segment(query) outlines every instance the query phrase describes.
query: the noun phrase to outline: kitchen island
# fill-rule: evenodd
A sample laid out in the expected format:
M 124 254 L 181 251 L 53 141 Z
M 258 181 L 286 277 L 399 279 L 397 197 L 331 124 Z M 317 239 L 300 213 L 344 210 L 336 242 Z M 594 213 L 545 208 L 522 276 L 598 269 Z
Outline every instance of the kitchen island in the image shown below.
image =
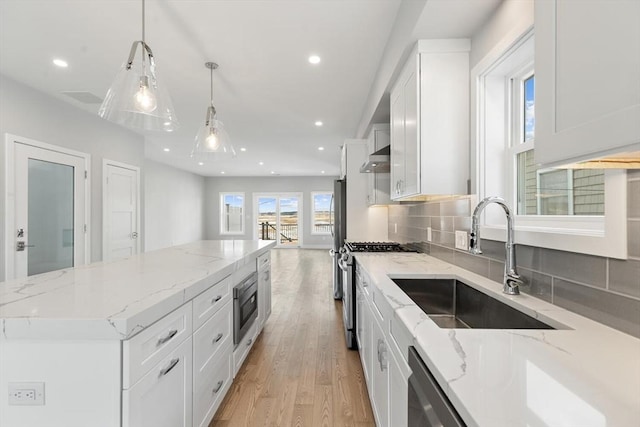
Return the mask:
M 201 241 L 146 253 L 113 262 L 101 262 L 0 283 L 0 425 L 13 427 L 30 426 L 101 426 L 160 425 L 164 426 L 203 425 L 214 412 L 213 400 L 217 405 L 229 386 L 233 375 L 233 338 L 231 332 L 233 286 L 258 270 L 257 263 L 268 261 L 269 250 L 275 241 Z M 211 386 L 205 374 L 227 376 Z M 207 402 L 196 402 L 195 398 L 206 394 Z M 166 382 L 167 387 L 157 388 L 161 379 Z M 259 334 L 258 327 L 254 325 L 250 333 Z M 212 388 L 205 394 L 199 388 Z
M 365 328 L 361 335 L 363 339 L 365 372 L 379 426 L 406 424 L 407 401 L 400 392 L 407 389 L 407 378 L 410 373 L 407 363 L 409 346 L 414 346 L 420 357 L 467 426 L 509 427 L 520 426 L 623 427 L 636 425 L 640 419 L 640 340 L 628 335 L 528 295 L 510 296 L 503 294 L 501 284 L 424 254 L 369 254 L 356 256 L 362 288 L 367 296 L 361 298 L 358 304 L 368 304 L 371 320 L 367 322 L 367 315 L 358 329 Z M 494 298 L 556 328 L 552 329 L 442 329 L 428 316 L 391 279 L 429 278 L 457 279 Z M 368 342 L 374 349 L 366 352 Z M 387 393 L 379 390 L 387 384 Z M 380 335 L 376 335 L 376 324 L 380 329 Z M 368 323 L 374 330 L 366 330 Z

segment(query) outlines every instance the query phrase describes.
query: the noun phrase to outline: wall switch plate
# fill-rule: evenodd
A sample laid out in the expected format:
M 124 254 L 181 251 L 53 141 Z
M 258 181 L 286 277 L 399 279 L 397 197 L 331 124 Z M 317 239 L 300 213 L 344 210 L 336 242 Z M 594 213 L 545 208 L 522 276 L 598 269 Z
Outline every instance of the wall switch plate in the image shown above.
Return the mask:
M 455 248 L 457 249 L 468 250 L 468 235 L 466 231 L 455 231 Z
M 7 385 L 9 390 L 8 403 L 10 405 L 28 405 L 39 406 L 44 405 L 44 382 L 25 382 L 23 383 L 11 382 Z
M 430 242 L 432 241 L 432 229 L 431 227 L 427 227 L 427 241 Z

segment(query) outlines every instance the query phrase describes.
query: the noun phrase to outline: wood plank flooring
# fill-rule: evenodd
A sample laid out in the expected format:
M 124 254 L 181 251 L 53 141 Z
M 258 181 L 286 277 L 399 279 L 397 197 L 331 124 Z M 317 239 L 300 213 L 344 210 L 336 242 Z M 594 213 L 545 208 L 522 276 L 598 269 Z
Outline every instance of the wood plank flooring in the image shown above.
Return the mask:
M 326 250 L 278 249 L 272 251 L 272 313 L 209 427 L 248 426 L 375 426 L 358 352 L 347 349 L 342 324 L 342 303 L 332 298 L 332 272 L 331 259 Z

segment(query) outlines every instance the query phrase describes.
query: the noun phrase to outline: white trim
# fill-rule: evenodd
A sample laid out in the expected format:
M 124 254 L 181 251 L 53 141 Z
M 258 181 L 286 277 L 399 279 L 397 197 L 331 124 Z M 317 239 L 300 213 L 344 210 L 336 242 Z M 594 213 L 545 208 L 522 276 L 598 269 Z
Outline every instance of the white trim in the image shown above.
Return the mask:
M 141 199 L 140 192 L 141 188 L 140 175 L 140 167 L 124 163 L 103 158 L 102 177 L 102 255 L 102 259 L 106 261 L 107 246 L 108 242 L 106 230 L 107 229 L 105 220 L 108 214 L 107 197 L 107 177 L 108 179 L 107 169 L 109 165 L 133 171 L 136 173 L 137 194 L 136 223 L 136 229 L 138 236 L 136 243 L 136 253 L 141 253 L 141 241 L 143 237 L 141 227 Z
M 5 255 L 4 259 L 5 273 L 5 281 L 15 278 L 15 245 L 16 240 L 14 236 L 15 220 L 15 163 L 15 147 L 17 143 L 81 158 L 87 175 L 84 181 L 85 204 L 84 209 L 85 216 L 84 223 L 86 227 L 84 244 L 83 265 L 91 262 L 91 179 L 91 158 L 89 154 L 8 133 L 5 133 L 4 143 L 5 165 Z
M 313 235 L 322 236 L 331 235 L 331 231 L 325 232 L 318 232 L 314 231 L 315 225 L 315 203 L 314 199 L 315 195 L 328 195 L 333 198 L 333 191 L 312 191 L 310 194 L 310 201 L 311 199 L 310 206 L 311 207 L 310 234 Z
M 219 192 L 219 227 L 220 235 L 224 235 L 228 236 L 233 235 L 245 235 L 246 209 L 246 197 L 244 192 Z M 241 231 L 237 232 L 232 232 L 225 230 L 224 222 L 225 218 L 224 208 L 224 198 L 226 195 L 237 196 L 242 196 L 242 204 L 241 227 Z
M 536 218 L 533 224 L 528 217 L 516 216 L 514 223 L 516 230 L 515 237 L 516 243 L 600 256 L 627 259 L 626 206 L 626 171 L 611 170 L 605 172 L 605 216 L 596 219 L 576 216 L 562 218 L 554 216 Z M 491 128 L 487 128 L 485 121 L 487 97 L 485 90 L 485 83 L 489 75 L 505 62 L 503 61 L 533 36 L 533 29 L 529 26 L 517 32 L 513 31 L 501 40 L 492 51 L 471 70 L 471 110 L 472 130 L 471 151 L 475 160 L 471 164 L 475 181 L 473 187 L 479 199 L 492 195 L 499 195 L 505 197 L 512 207 L 516 208 L 516 185 L 509 179 L 502 179 L 505 184 L 501 194 L 496 194 L 495 190 L 488 191 L 488 184 L 487 149 L 485 142 L 490 136 Z M 497 215 L 499 223 L 487 223 L 487 216 L 496 211 L 488 208 L 481 218 L 481 235 L 486 238 L 501 241 L 505 240 L 506 234 L 503 223 L 504 219 Z M 501 163 L 508 174 L 515 165 L 515 156 L 505 156 Z M 509 110 L 505 110 L 505 121 L 503 129 L 506 135 L 510 135 L 509 118 Z M 503 149 L 508 150 L 506 138 Z M 520 144 L 523 150 L 526 144 Z

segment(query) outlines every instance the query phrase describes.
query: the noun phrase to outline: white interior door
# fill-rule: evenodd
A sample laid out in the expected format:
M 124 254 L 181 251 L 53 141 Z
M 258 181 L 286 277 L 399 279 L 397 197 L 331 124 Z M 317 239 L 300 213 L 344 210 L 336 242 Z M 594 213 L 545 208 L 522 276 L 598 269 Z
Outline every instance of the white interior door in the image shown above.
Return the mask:
M 107 261 L 129 257 L 140 252 L 139 201 L 139 168 L 105 160 L 103 166 L 103 260 Z
M 68 150 L 41 143 L 33 144 L 24 140 L 8 139 L 7 159 L 13 158 L 13 164 L 8 169 L 8 179 L 7 183 L 8 197 L 7 211 L 13 218 L 7 218 L 7 279 L 24 277 L 84 264 L 88 261 L 88 242 L 86 224 L 88 191 L 87 178 L 88 156 L 82 153 L 72 154 Z

